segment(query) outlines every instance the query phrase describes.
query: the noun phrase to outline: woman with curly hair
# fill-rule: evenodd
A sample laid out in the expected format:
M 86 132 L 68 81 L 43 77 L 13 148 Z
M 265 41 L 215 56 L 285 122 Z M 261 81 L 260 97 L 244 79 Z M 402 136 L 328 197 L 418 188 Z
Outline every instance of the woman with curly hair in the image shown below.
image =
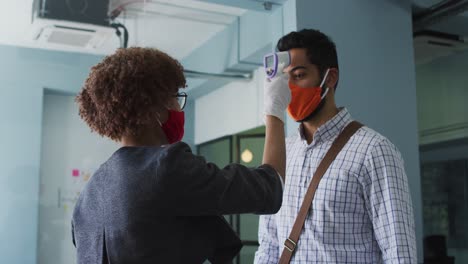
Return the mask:
M 177 91 L 186 86 L 183 68 L 177 61 L 159 50 L 147 48 L 129 48 L 119 50 L 92 68 L 91 72 L 76 100 L 79 106 L 79 114 L 92 130 L 103 136 L 119 142 L 122 146 L 97 170 L 81 193 L 74 210 L 72 222 L 73 242 L 76 246 L 78 263 L 202 263 L 206 260 L 216 263 L 229 263 L 241 248 L 240 240 L 221 215 L 226 214 L 249 213 L 269 214 L 278 212 L 282 201 L 282 179 L 279 175 L 285 175 L 285 151 L 283 114 L 291 95 L 283 78 L 269 82 L 265 88 L 265 106 L 266 138 L 263 165 L 256 168 L 247 168 L 238 164 L 232 164 L 222 169 L 191 152 L 188 145 L 180 141 L 183 136 L 184 114 L 178 100 L 185 95 Z

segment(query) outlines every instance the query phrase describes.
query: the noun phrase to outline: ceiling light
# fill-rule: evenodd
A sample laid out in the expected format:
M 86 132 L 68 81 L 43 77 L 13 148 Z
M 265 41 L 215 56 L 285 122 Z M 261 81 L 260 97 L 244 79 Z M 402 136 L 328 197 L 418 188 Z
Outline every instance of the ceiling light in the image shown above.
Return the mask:
M 253 153 L 248 149 L 246 149 L 242 152 L 241 156 L 241 160 L 245 163 L 250 163 L 253 159 Z

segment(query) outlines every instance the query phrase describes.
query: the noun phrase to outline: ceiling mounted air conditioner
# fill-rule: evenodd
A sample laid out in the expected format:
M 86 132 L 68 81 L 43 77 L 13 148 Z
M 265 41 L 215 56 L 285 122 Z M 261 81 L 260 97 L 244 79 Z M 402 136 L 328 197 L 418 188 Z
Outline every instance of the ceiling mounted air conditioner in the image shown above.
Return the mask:
M 94 1 L 74 0 L 36 0 L 34 4 L 32 26 L 32 39 L 37 42 L 40 46 L 46 46 L 50 48 L 61 47 L 77 48 L 91 50 L 97 49 L 103 45 L 103 43 L 115 34 L 115 29 L 109 26 L 108 12 L 109 0 Z
M 422 31 L 414 34 L 414 40 L 415 60 L 417 65 L 427 63 L 435 59 L 447 56 L 463 51 L 468 50 L 468 39 L 465 37 L 434 31 Z
M 64 46 L 87 49 L 96 49 L 102 46 L 103 43 L 115 34 L 115 29 L 110 27 L 106 27 L 73 22 L 36 18 L 33 23 L 33 40 L 38 42 L 41 45 Z

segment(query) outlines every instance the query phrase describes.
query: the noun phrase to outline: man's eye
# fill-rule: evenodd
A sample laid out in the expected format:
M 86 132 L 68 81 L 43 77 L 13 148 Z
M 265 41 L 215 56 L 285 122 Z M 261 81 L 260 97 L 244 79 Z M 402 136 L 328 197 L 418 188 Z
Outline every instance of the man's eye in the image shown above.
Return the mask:
M 300 79 L 304 77 L 304 74 L 302 73 L 298 73 L 300 74 L 296 74 L 294 75 L 295 79 Z

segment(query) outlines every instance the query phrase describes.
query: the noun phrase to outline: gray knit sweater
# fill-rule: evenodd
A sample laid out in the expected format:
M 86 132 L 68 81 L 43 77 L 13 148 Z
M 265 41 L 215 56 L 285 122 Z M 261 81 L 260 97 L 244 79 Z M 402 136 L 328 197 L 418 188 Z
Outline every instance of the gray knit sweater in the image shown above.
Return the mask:
M 241 247 L 239 239 L 221 215 L 226 214 L 249 213 L 268 214 L 275 213 L 279 210 L 282 200 L 282 185 L 276 172 L 272 167 L 265 165 L 251 169 L 238 164 L 232 164 L 222 169 L 211 163 L 207 163 L 204 158 L 193 154 L 187 144 L 182 142 L 161 147 L 123 147 L 116 151 L 94 174 L 80 195 L 73 214 L 72 224 L 73 242 L 77 249 L 78 264 L 107 263 L 202 263 L 207 259 L 214 263 L 225 263 L 231 260 L 239 251 Z

